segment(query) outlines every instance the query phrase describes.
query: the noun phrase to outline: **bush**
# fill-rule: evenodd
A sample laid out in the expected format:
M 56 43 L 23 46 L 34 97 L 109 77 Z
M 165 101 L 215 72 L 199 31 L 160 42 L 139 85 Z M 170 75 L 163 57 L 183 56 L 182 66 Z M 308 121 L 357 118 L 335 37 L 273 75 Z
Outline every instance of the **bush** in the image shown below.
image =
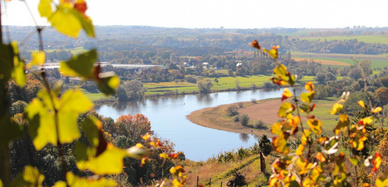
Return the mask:
M 265 129 L 263 130 L 268 129 L 267 125 L 266 127 L 263 121 L 261 120 L 260 120 L 256 122 L 254 126 L 254 128 L 259 129 Z
M 243 108 L 243 103 L 241 101 L 239 104 L 238 102 L 238 107 L 241 108 Z
M 190 83 L 196 84 L 197 83 L 197 79 L 193 77 L 187 77 L 185 80 Z
M 239 120 L 241 124 L 241 125 L 246 126 L 248 126 L 249 122 L 249 116 L 246 114 L 242 114 L 244 115 L 241 115 Z
M 238 110 L 237 106 L 233 105 L 232 105 L 228 107 L 227 110 L 227 115 L 229 116 L 233 116 L 238 115 Z
M 240 118 L 239 116 L 235 116 L 234 118 L 234 122 L 239 122 Z

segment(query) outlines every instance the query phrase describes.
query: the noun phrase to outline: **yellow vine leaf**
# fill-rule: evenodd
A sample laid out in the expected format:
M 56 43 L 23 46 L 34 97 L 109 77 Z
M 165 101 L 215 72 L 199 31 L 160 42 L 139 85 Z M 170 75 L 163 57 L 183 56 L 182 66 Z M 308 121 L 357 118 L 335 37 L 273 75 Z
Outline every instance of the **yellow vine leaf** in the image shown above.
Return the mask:
M 80 113 L 84 113 L 93 108 L 93 104 L 81 91 L 69 89 L 65 92 L 59 100 L 53 91 L 50 96 L 46 90 L 40 90 L 38 93 L 38 98 L 34 98 L 32 102 L 26 107 L 25 111 L 28 113 L 28 117 L 31 121 L 30 133 L 33 139 L 34 146 L 37 150 L 41 150 L 46 144 L 51 143 L 56 146 L 58 138 L 60 143 L 70 143 L 79 138 L 81 135 L 78 128 L 77 119 Z M 58 121 L 57 119 L 59 137 L 57 137 L 57 130 L 55 116 L 55 109 L 57 112 Z M 53 98 L 53 102 L 51 102 L 51 97 Z
M 282 103 L 278 112 L 278 116 L 281 117 L 288 117 L 286 118 L 290 117 L 291 113 L 292 112 L 293 112 L 295 108 L 293 104 L 288 102 L 284 103 Z
M 37 52 L 33 52 L 32 55 L 31 61 L 27 66 L 27 68 L 32 68 L 30 67 L 35 66 L 44 65 L 45 61 L 45 55 L 44 51 L 39 51 Z
M 40 14 L 41 17 L 49 17 L 52 13 L 52 8 L 51 6 L 52 0 L 40 0 L 40 1 L 38 5 L 38 10 Z
M 274 137 L 272 143 L 273 146 L 277 152 L 285 154 L 288 154 L 289 150 L 288 146 L 287 145 L 286 146 L 287 142 L 283 137 Z
M 377 179 L 375 183 L 376 187 L 384 187 L 388 186 L 388 178 L 384 180 L 381 180 L 380 178 L 378 179 Z
M 373 166 L 372 172 L 374 172 L 378 170 L 382 162 L 381 154 L 379 153 L 375 153 L 375 158 L 372 162 Z
M 372 113 L 378 113 L 382 111 L 382 108 L 380 107 L 376 107 L 378 108 L 373 108 L 372 111 Z
M 318 135 L 321 134 L 322 130 L 321 128 L 322 124 L 322 122 L 318 119 L 308 119 L 308 121 L 307 122 L 311 130 L 312 131 L 316 134 Z
M 363 100 L 359 100 L 361 101 L 358 101 L 358 105 L 359 105 L 363 108 L 365 108 L 365 105 Z
M 73 140 L 77 139 L 81 136 L 80 132 L 78 128 L 77 119 L 80 113 L 85 113 L 93 108 L 93 103 L 84 95 L 82 91 L 78 90 L 67 90 L 62 96 L 59 103 L 58 110 L 59 133 L 60 133 L 59 139 L 61 143 L 71 143 Z
M 288 88 L 285 88 L 282 96 L 281 101 L 282 101 L 292 96 L 293 95 L 289 90 Z
M 340 119 L 337 125 L 334 129 L 335 130 L 333 130 L 335 134 L 337 134 L 341 132 L 344 128 L 348 127 L 350 123 L 349 118 L 347 114 L 340 114 Z
M 305 93 L 301 93 L 301 100 L 306 103 L 311 103 L 311 102 L 313 99 L 315 95 L 315 92 L 313 91 L 311 91 L 307 93 L 303 92 Z
M 326 159 L 321 152 L 319 152 L 317 153 L 315 158 L 321 162 L 325 162 L 326 160 Z
M 301 143 L 298 147 L 298 149 L 296 151 L 296 155 L 301 156 L 302 155 L 304 150 L 304 147 Z
M 282 126 L 282 124 L 278 122 L 277 122 L 273 124 L 271 128 L 271 132 L 274 134 L 281 136 L 283 135 Z
M 343 107 L 343 105 L 338 103 L 335 103 L 333 106 L 331 111 L 329 112 L 333 115 L 336 114 L 342 111 Z
M 11 186 L 35 186 L 40 187 L 44 186 L 42 184 L 45 177 L 44 175 L 40 174 L 38 169 L 32 166 L 28 165 L 24 167 L 24 169 L 22 174 L 20 175 L 13 181 Z
M 115 180 L 111 179 L 101 178 L 95 179 L 91 178 L 79 177 L 75 175 L 71 172 L 69 172 L 66 174 L 66 178 L 68 183 L 70 187 L 86 187 L 84 186 L 93 187 L 108 187 L 113 186 L 111 187 L 117 186 L 117 184 Z M 67 186 L 66 182 L 62 181 L 58 181 L 53 187 L 65 187 Z
M 263 51 L 269 54 L 272 58 L 277 59 L 278 57 L 278 48 L 279 50 L 280 46 L 273 46 L 273 48 L 269 50 L 268 50 L 264 48 L 263 47 Z
M 82 29 L 82 25 L 78 18 L 76 14 L 77 12 L 73 8 L 71 4 L 69 3 L 65 3 L 60 5 L 54 13 L 50 14 L 49 19 L 49 20 L 53 27 L 54 27 L 60 32 L 68 36 L 76 38 L 79 34 L 81 29 Z
M 109 143 L 106 149 L 102 154 L 97 157 L 92 157 L 88 159 L 90 160 L 85 161 L 81 161 L 77 162 L 77 167 L 81 170 L 89 170 L 95 173 L 96 174 L 102 174 L 100 175 L 109 174 L 118 174 L 122 172 L 123 168 L 123 158 L 127 156 L 128 156 L 126 150 L 124 150 L 114 147 L 113 144 Z
M 303 145 L 307 145 L 308 138 L 311 134 L 311 131 L 307 129 L 304 129 L 301 140 L 302 144 Z
M 305 89 L 310 92 L 313 91 L 314 87 L 313 83 L 310 81 L 305 84 Z
M 13 58 L 13 66 L 12 77 L 20 88 L 24 87 L 27 82 L 25 71 L 25 65 L 24 61 L 20 59 L 19 54 L 19 52 L 17 42 L 11 42 L 11 47 L 12 45 L 14 55 Z

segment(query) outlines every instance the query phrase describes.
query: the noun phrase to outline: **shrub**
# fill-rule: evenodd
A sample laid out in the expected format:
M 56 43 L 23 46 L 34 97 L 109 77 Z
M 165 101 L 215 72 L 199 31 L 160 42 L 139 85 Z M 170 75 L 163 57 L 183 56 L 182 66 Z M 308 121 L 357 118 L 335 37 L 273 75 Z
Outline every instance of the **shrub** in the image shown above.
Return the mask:
M 232 105 L 228 107 L 227 110 L 227 115 L 229 116 L 233 116 L 238 115 L 238 110 L 237 106 L 233 105 Z
M 234 118 L 234 122 L 239 122 L 240 118 L 239 116 L 235 116 Z
M 246 114 L 242 114 L 244 115 L 241 115 L 239 120 L 241 124 L 241 125 L 246 126 L 248 126 L 249 122 L 249 116 Z
M 254 126 L 254 128 L 259 129 L 268 129 L 267 125 L 266 127 L 263 121 L 261 120 L 260 120 L 256 122 Z

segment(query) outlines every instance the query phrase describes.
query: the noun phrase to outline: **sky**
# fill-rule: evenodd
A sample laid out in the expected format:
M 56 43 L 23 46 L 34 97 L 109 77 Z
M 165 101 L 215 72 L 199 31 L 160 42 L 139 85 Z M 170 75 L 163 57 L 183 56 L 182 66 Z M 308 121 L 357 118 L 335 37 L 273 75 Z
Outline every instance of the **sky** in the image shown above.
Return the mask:
M 273 1 L 267 0 L 208 0 L 86 0 L 88 7 L 86 14 L 91 17 L 95 25 L 134 25 L 168 27 L 197 28 L 271 28 L 275 27 L 294 28 L 341 28 L 357 26 L 376 27 L 384 27 L 388 26 L 388 0 L 278 0 Z M 4 10 L 5 6 L 2 6 L 3 18 L 3 23 L 9 25 L 35 25 L 26 7 L 25 3 L 19 0 L 13 0 L 6 5 L 7 10 L 5 15 Z M 25 0 L 39 25 L 44 25 L 48 22 L 44 19 L 39 19 L 39 15 L 37 11 L 37 5 L 40 0 Z

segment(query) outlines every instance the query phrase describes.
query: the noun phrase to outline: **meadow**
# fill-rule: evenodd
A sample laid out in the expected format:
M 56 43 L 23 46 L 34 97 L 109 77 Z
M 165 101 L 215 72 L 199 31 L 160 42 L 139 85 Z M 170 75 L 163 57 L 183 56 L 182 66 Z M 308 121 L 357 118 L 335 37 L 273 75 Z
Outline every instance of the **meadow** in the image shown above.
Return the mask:
M 362 42 L 375 44 L 377 43 L 384 44 L 388 44 L 388 36 L 380 35 L 353 35 L 351 36 L 337 36 L 319 37 L 300 37 L 300 39 L 303 39 L 311 41 L 322 40 L 320 41 L 328 40 L 326 41 L 339 40 L 350 40 L 357 39 L 358 41 L 362 41 Z

